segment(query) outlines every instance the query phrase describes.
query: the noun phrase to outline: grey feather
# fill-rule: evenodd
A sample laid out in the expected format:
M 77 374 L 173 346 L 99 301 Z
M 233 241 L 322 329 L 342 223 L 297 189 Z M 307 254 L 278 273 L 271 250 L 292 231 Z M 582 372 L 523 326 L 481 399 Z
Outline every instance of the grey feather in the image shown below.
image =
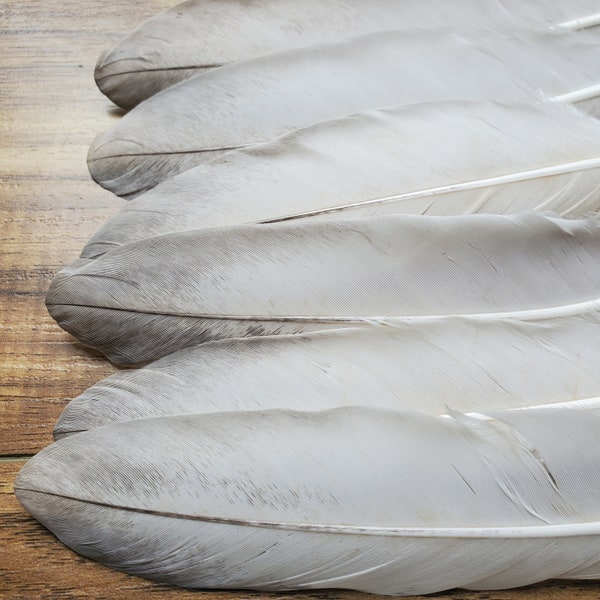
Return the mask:
M 95 77 L 100 90 L 119 105 L 130 108 L 155 93 L 191 76 L 225 64 L 286 50 L 326 42 L 341 41 L 349 37 L 393 29 L 404 30 L 436 28 L 554 26 L 570 21 L 569 27 L 590 27 L 589 23 L 576 21 L 599 11 L 597 0 L 486 0 L 456 0 L 450 5 L 443 0 L 371 0 L 366 3 L 359 0 L 304 0 L 300 5 L 294 0 L 254 0 L 250 3 L 237 0 L 187 0 L 145 22 L 111 50 L 101 55 L 96 66 Z
M 129 364 L 146 362 L 195 343 L 231 337 L 305 332 L 362 323 L 394 323 L 399 319 L 426 319 L 455 314 L 491 318 L 570 314 L 598 301 L 600 282 L 600 230 L 596 219 L 572 221 L 534 215 L 507 216 L 479 215 L 441 217 L 392 215 L 379 218 L 215 228 L 159 236 L 122 246 L 94 260 L 82 259 L 53 280 L 45 302 L 58 324 L 86 344 L 102 350 L 112 361 Z
M 117 246 L 156 235 L 201 228 L 303 218 L 338 218 L 403 213 L 430 214 L 501 213 L 548 209 L 564 216 L 580 216 L 600 209 L 600 121 L 569 107 L 548 103 L 509 105 L 461 102 L 412 105 L 367 112 L 301 129 L 273 141 L 230 152 L 169 179 L 129 203 L 97 231 L 82 252 L 82 258 L 93 258 Z
M 425 594 L 456 587 L 482 590 L 515 587 L 551 578 L 599 578 L 600 535 L 600 417 L 593 411 L 546 410 L 487 413 L 484 421 L 455 413 L 449 418 L 355 407 L 314 413 L 282 411 L 236 412 L 143 419 L 102 427 L 58 441 L 28 462 L 15 480 L 15 491 L 22 505 L 74 551 L 126 572 L 187 587 L 275 590 L 326 588 L 348 588 L 383 594 Z
M 304 126 L 374 108 L 422 101 L 467 100 L 525 101 L 564 94 L 600 84 L 600 46 L 595 39 L 578 33 L 500 32 L 475 31 L 464 33 L 435 31 L 414 33 L 390 32 L 367 36 L 347 42 L 290 51 L 231 65 L 185 81 L 154 96 L 126 115 L 112 128 L 95 139 L 88 152 L 88 165 L 93 178 L 100 184 L 120 196 L 131 197 L 180 172 L 207 161 L 226 151 L 269 140 Z
M 597 346 L 600 335 L 600 311 L 524 323 L 513 319 L 493 321 L 451 317 L 428 323 L 405 323 L 397 328 L 363 327 L 288 336 L 269 336 L 211 342 L 176 352 L 140 369 L 121 371 L 95 384 L 67 405 L 53 430 L 56 438 L 115 422 L 168 415 L 279 408 L 301 410 L 318 410 L 352 405 L 396 409 L 410 409 L 438 415 L 452 411 L 471 412 L 555 405 L 570 407 L 600 407 L 600 357 Z

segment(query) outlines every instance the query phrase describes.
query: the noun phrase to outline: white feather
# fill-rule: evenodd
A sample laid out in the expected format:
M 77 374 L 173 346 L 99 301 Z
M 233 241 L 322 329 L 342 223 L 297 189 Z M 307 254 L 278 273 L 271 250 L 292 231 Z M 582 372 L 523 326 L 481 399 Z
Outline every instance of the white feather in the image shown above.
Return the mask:
M 507 317 L 535 319 L 579 313 L 598 306 L 600 283 L 600 230 L 596 219 L 572 221 L 535 215 L 476 215 L 441 217 L 391 215 L 379 218 L 256 225 L 191 231 L 154 237 L 120 247 L 94 260 L 81 260 L 54 278 L 45 301 L 52 315 L 62 327 L 117 362 L 132 364 L 149 361 L 198 342 L 233 337 L 304 332 L 369 322 L 392 324 L 406 319 L 426 320 L 454 314 L 490 318 Z
M 131 107 L 155 93 L 175 83 L 205 70 L 228 63 L 294 48 L 326 42 L 340 41 L 349 37 L 392 29 L 404 30 L 433 28 L 444 26 L 453 28 L 474 27 L 511 27 L 564 25 L 572 29 L 597 26 L 597 14 L 600 8 L 596 0 L 485 0 L 456 0 L 450 4 L 444 0 L 309 0 L 303 0 L 301 4 L 293 0 L 254 0 L 250 3 L 237 0 L 190 0 L 179 4 L 145 22 L 111 50 L 100 56 L 96 67 L 95 76 L 99 89 L 120 106 Z
M 451 588 L 494 589 L 519 586 L 551 578 L 600 578 L 600 476 L 599 415 L 592 411 L 547 410 L 488 413 L 486 422 L 455 413 L 451 419 L 406 412 L 348 408 L 316 413 L 281 412 L 238 412 L 145 419 L 110 425 L 58 441 L 27 463 L 15 481 L 15 493 L 27 509 L 74 551 L 127 572 L 183 586 L 275 590 L 318 588 L 350 588 L 382 594 L 424 594 Z
M 366 36 L 347 42 L 285 52 L 231 65 L 185 81 L 151 98 L 125 116 L 112 128 L 95 139 L 87 155 L 90 172 L 97 182 L 119 195 L 128 196 L 142 192 L 160 181 L 215 157 L 225 151 L 268 140 L 301 127 L 378 107 L 424 101 L 467 100 L 525 101 L 564 94 L 600 83 L 599 45 L 595 39 L 578 33 L 500 32 L 475 31 L 468 33 L 436 32 L 389 32 Z
M 420 214 L 503 213 L 543 209 L 570 216 L 582 215 L 600 209 L 600 121 L 568 107 L 551 104 L 508 105 L 462 102 L 415 105 L 372 111 L 304 128 L 270 142 L 234 151 L 171 178 L 131 202 L 97 232 L 83 250 L 82 257 L 91 259 L 114 247 L 155 235 L 192 229 L 288 219 L 369 216 L 398 213 Z
M 449 318 L 433 323 L 405 324 L 397 328 L 350 328 L 342 330 L 286 336 L 222 340 L 176 352 L 141 369 L 120 372 L 99 382 L 69 403 L 55 426 L 54 433 L 56 438 L 114 422 L 153 416 L 278 408 L 302 410 L 315 410 L 354 405 L 414 410 L 441 415 L 449 410 L 469 412 L 559 404 L 570 407 L 600 406 L 600 355 L 597 348 L 600 335 L 600 312 L 576 316 L 535 322 L 501 321 Z

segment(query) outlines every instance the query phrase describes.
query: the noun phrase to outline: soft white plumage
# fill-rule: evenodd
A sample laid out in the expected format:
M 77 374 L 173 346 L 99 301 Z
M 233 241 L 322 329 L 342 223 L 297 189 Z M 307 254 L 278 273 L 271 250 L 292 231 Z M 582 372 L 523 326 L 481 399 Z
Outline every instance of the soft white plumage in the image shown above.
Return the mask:
M 597 0 L 454 0 L 451 5 L 444 0 L 303 0 L 301 4 L 293 0 L 254 0 L 250 3 L 237 0 L 187 0 L 145 22 L 111 50 L 99 57 L 95 74 L 98 87 L 116 103 L 125 107 L 131 107 L 158 91 L 200 72 L 224 64 L 298 47 L 340 40 L 353 36 L 391 29 L 405 30 L 434 28 L 556 26 L 568 21 L 567 27 L 575 28 L 590 25 L 576 21 L 599 12 Z
M 300 127 L 374 108 L 422 101 L 467 100 L 526 101 L 567 93 L 600 84 L 599 44 L 596 39 L 578 33 L 473 31 L 464 33 L 436 31 L 432 32 L 389 32 L 363 37 L 346 42 L 284 52 L 224 67 L 181 83 L 154 96 L 126 115 L 112 128 L 95 139 L 89 150 L 88 163 L 93 179 L 122 197 L 137 194 L 165 179 L 217 156 L 225 151 L 272 139 Z
M 354 405 L 395 409 L 410 409 L 432 414 L 445 413 L 449 410 L 469 412 L 559 404 L 571 407 L 600 406 L 600 356 L 598 352 L 600 333 L 600 312 L 591 312 L 575 316 L 529 322 L 511 320 L 485 321 L 452 317 L 429 323 L 405 323 L 396 328 L 370 327 L 285 336 L 223 340 L 176 352 L 141 369 L 120 372 L 97 383 L 71 402 L 64 410 L 54 429 L 56 438 L 110 423 L 152 416 L 279 408 L 302 410 L 315 410 Z
M 50 313 L 62 327 L 117 362 L 132 364 L 148 361 L 199 342 L 232 337 L 303 332 L 368 322 L 395 322 L 398 318 L 427 319 L 449 315 L 506 316 L 533 319 L 570 314 L 598 301 L 600 285 L 600 230 L 597 219 L 567 220 L 534 215 L 476 215 L 441 217 L 391 215 L 379 218 L 256 225 L 180 232 L 134 242 L 89 261 L 82 259 L 59 274 L 51 284 L 46 301 Z
M 548 103 L 511 105 L 459 102 L 413 105 L 368 112 L 304 128 L 270 142 L 236 150 L 165 181 L 128 204 L 94 235 L 81 254 L 85 258 L 93 258 L 118 245 L 156 235 L 199 228 L 298 218 L 339 218 L 397 213 L 436 214 L 502 213 L 544 209 L 566 216 L 584 215 L 600 209 L 600 121 L 569 107 Z
M 31 460 L 19 474 L 14 485 L 18 498 L 30 512 L 75 551 L 127 572 L 183 586 L 275 590 L 335 587 L 387 594 L 423 594 L 450 588 L 495 589 L 524 585 L 549 578 L 588 578 L 600 576 L 600 448 L 598 440 L 600 418 L 596 412 L 563 410 L 509 411 L 488 415 L 488 422 L 454 413 L 451 419 L 414 413 L 348 408 L 312 413 L 274 411 L 240 412 L 143 419 L 102 427 L 58 441 Z

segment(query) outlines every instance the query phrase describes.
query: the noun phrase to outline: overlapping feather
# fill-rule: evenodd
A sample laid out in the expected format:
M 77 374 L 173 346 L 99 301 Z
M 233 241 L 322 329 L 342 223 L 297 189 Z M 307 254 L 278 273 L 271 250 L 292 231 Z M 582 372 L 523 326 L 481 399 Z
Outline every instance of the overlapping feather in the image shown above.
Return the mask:
M 81 260 L 55 277 L 47 296 L 47 307 L 57 323 L 84 343 L 99 349 L 115 362 L 130 364 L 147 362 L 181 348 L 201 342 L 231 337 L 305 332 L 366 322 L 394 322 L 398 317 L 424 319 L 446 315 L 538 316 L 564 314 L 597 302 L 600 285 L 600 229 L 596 219 L 572 221 L 535 215 L 506 216 L 480 215 L 441 217 L 391 215 L 379 218 L 256 225 L 191 231 L 154 237 L 120 247 L 94 260 Z
M 451 588 L 492 589 L 514 587 L 550 578 L 588 578 L 600 576 L 598 552 L 600 529 L 600 474 L 599 415 L 593 411 L 545 410 L 488 413 L 485 421 L 458 414 L 446 419 L 418 413 L 354 408 L 308 413 L 285 411 L 236 412 L 143 419 L 102 427 L 58 441 L 30 460 L 17 477 L 14 488 L 20 500 L 33 515 L 78 553 L 127 572 L 183 586 L 272 590 L 323 588 L 349 588 L 384 594 L 424 594 Z
M 127 108 L 134 106 L 158 91 L 200 72 L 225 64 L 302 46 L 341 40 L 354 36 L 388 30 L 430 29 L 444 26 L 453 28 L 474 27 L 493 27 L 555 26 L 567 21 L 569 27 L 589 26 L 589 19 L 582 23 L 576 21 L 599 12 L 597 0 L 485 0 L 461 0 L 450 5 L 443 0 L 372 0 L 365 2 L 358 0 L 305 0 L 300 4 L 294 0 L 255 0 L 250 3 L 233 0 L 187 0 L 145 22 L 114 48 L 100 56 L 96 67 L 95 76 L 99 88 L 116 103 Z
M 154 96 L 125 116 L 112 128 L 95 139 L 87 156 L 92 177 L 103 186 L 121 196 L 132 196 L 152 187 L 162 180 L 217 156 L 225 151 L 268 140 L 304 126 L 383 106 L 424 101 L 459 100 L 490 100 L 513 102 L 566 94 L 600 83 L 599 44 L 594 38 L 575 33 L 506 32 L 502 33 L 475 31 L 464 33 L 437 32 L 389 32 L 363 37 L 346 42 L 284 52 L 231 65 L 185 81 Z
M 56 438 L 115 422 L 148 417 L 228 411 L 273 409 L 316 410 L 352 405 L 393 409 L 417 410 L 431 414 L 442 414 L 451 410 L 465 412 L 557 405 L 573 407 L 600 406 L 600 356 L 598 352 L 600 333 L 600 311 L 525 323 L 513 320 L 483 321 L 451 317 L 428 323 L 404 323 L 399 328 L 365 327 L 295 335 L 216 341 L 177 352 L 140 369 L 120 372 L 97 383 L 71 402 L 64 410 L 54 429 Z
M 68 407 L 56 427 L 58 441 L 29 462 L 14 483 L 22 504 L 75 551 L 127 572 L 184 586 L 278 590 L 334 587 L 388 594 L 423 594 L 455 587 L 490 589 L 518 586 L 553 577 L 600 578 L 600 465 L 597 352 L 600 276 L 600 229 L 597 219 L 570 221 L 540 215 L 421 217 L 387 215 L 396 211 L 439 214 L 548 208 L 572 215 L 597 209 L 597 124 L 579 114 L 554 107 L 463 104 L 383 110 L 319 126 L 252 149 L 235 151 L 152 192 L 107 226 L 93 239 L 80 260 L 55 278 L 46 302 L 59 324 L 118 363 L 142 363 L 201 341 L 210 343 L 176 353 L 139 371 L 117 374 L 90 389 Z M 404 33 L 383 33 L 347 43 L 284 53 L 214 70 L 153 97 L 96 140 L 88 156 L 93 177 L 120 195 L 131 196 L 178 172 L 230 150 L 265 141 L 300 127 L 367 109 L 411 101 L 480 99 L 512 101 L 554 97 L 599 112 L 594 92 L 600 79 L 597 42 L 583 35 L 528 33 Z M 98 65 L 97 75 L 114 99 L 126 106 L 197 70 L 248 56 L 248 40 L 254 55 L 394 26 L 411 9 L 414 23 L 438 8 L 428 28 L 449 17 L 476 25 L 552 22 L 588 16 L 588 3 L 552 4 L 542 20 L 541 3 L 461 0 L 462 11 L 443 3 L 327 1 L 291 6 L 287 0 L 255 2 L 233 43 L 206 38 L 166 57 L 162 38 L 187 10 L 201 17 L 175 35 L 183 43 L 212 14 L 214 31 L 226 32 L 236 18 L 238 2 L 187 2 L 144 26 Z M 140 53 L 153 74 L 141 73 L 129 50 L 149 34 L 164 62 Z M 436 132 L 437 163 L 426 145 L 405 145 L 430 130 Z M 288 219 L 295 222 L 183 231 L 188 228 Z M 159 203 L 176 189 L 181 197 L 169 209 L 187 216 L 171 218 Z M 272 35 L 257 40 L 257 18 L 266 10 Z M 337 211 L 356 220 L 306 222 L 299 217 L 328 217 Z M 136 85 L 134 94 L 122 93 L 126 70 Z M 224 59 L 207 64 L 207 46 Z M 561 25 L 574 29 L 595 23 L 593 19 Z M 284 16 L 289 36 L 272 27 Z
M 93 258 L 116 246 L 156 235 L 192 229 L 288 219 L 369 216 L 396 213 L 436 214 L 501 213 L 543 209 L 567 216 L 583 215 L 600 209 L 600 122 L 569 107 L 548 103 L 511 105 L 459 102 L 414 105 L 371 111 L 301 129 L 269 142 L 234 151 L 169 179 L 131 202 L 96 233 L 83 250 L 82 258 Z

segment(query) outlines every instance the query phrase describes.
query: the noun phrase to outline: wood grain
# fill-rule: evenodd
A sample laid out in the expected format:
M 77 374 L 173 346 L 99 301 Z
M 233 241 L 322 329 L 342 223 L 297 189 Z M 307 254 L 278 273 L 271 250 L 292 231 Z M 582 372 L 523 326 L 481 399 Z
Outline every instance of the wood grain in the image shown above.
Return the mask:
M 77 257 L 83 244 L 107 217 L 117 210 L 122 201 L 90 181 L 85 161 L 88 145 L 95 134 L 109 126 L 116 117 L 112 104 L 97 91 L 93 79 L 93 69 L 97 55 L 120 38 L 142 18 L 165 6 L 166 2 L 142 4 L 74 2 L 52 3 L 15 1 L 4 3 L 2 10 L 0 44 L 0 139 L 0 212 L 2 253 L 0 259 L 0 346 L 2 353 L 0 376 L 0 455 L 35 453 L 49 442 L 53 422 L 69 399 L 115 369 L 97 355 L 82 348 L 56 326 L 45 310 L 44 297 L 51 278 L 58 270 Z
M 12 483 L 24 460 L 17 457 L 34 453 L 51 442 L 51 430 L 64 405 L 73 397 L 116 369 L 97 354 L 82 347 L 57 327 L 45 310 L 44 296 L 51 279 L 58 270 L 76 258 L 91 234 L 125 202 L 91 182 L 84 159 L 93 136 L 109 127 L 122 114 L 94 87 L 93 70 L 97 56 L 146 18 L 172 4 L 171 0 L 111 1 L 72 0 L 54 3 L 37 0 L 11 0 L 0 3 L 0 497 L 0 597 L 14 599 L 55 598 L 123 599 L 144 596 L 182 599 L 204 597 L 214 600 L 241 600 L 245 598 L 312 598 L 324 600 L 365 600 L 371 597 L 351 592 L 272 594 L 192 592 L 159 585 L 116 572 L 75 555 L 24 511 L 13 495 Z M 517 591 L 474 593 L 460 591 L 430 596 L 469 600 L 519 600 L 573 598 L 600 599 L 600 586 L 595 583 L 567 583 L 559 582 Z

